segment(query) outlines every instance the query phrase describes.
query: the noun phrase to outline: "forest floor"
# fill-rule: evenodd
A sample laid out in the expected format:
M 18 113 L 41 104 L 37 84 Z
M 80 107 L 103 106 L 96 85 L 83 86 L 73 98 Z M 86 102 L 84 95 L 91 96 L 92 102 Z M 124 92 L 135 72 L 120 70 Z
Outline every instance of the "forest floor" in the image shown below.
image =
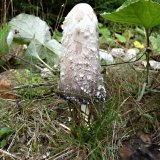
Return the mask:
M 100 106 L 104 108 L 102 116 L 93 124 L 93 128 L 90 130 L 81 127 L 74 129 L 76 136 L 73 133 L 73 124 L 68 106 L 67 101 L 57 96 L 56 92 L 58 84 L 59 74 L 44 78 L 37 72 L 24 69 L 9 70 L 1 73 L 0 76 L 0 89 L 3 90 L 0 94 L 0 159 L 5 160 L 63 160 L 80 160 L 87 159 L 96 160 L 100 159 L 107 160 L 117 160 L 119 159 L 126 160 L 142 158 L 144 160 L 156 160 L 160 159 L 160 100 L 160 85 L 159 76 L 157 71 L 150 71 L 150 82 L 140 102 L 137 99 L 140 94 L 144 80 L 145 74 L 143 69 L 141 69 L 134 64 L 121 64 L 121 65 L 106 67 L 104 73 L 104 77 L 107 94 L 107 98 L 104 104 Z

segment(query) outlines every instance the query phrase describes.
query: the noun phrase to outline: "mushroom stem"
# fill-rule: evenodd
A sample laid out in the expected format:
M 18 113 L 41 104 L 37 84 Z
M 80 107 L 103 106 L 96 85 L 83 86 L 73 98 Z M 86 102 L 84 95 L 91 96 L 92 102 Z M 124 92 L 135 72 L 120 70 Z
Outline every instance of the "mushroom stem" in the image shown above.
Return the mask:
M 81 110 L 84 121 L 85 125 L 88 125 L 89 123 L 89 106 L 85 104 L 81 104 Z

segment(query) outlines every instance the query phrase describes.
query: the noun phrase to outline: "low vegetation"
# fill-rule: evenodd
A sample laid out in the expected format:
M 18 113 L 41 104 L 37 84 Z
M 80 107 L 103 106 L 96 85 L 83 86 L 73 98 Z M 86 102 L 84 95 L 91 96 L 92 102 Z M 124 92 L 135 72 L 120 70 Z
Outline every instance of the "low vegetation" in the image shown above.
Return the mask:
M 98 102 L 97 106 L 102 108 L 102 113 L 98 113 L 95 120 L 90 128 L 82 125 L 75 127 L 67 101 L 57 95 L 57 89 L 59 78 L 59 54 L 61 50 L 59 43 L 62 35 L 60 30 L 50 31 L 46 22 L 32 15 L 24 14 L 20 14 L 9 21 L 0 31 L 0 41 L 2 45 L 0 47 L 0 64 L 1 68 L 0 79 L 0 159 L 5 160 L 61 160 L 59 159 L 70 160 L 74 159 L 81 160 L 95 160 L 99 159 L 106 160 L 132 160 L 140 158 L 146 160 L 156 160 L 160 159 L 159 145 L 160 141 L 160 137 L 159 132 L 160 128 L 159 87 L 159 70 L 152 70 L 148 64 L 148 70 L 142 65 L 141 61 L 146 59 L 145 55 L 150 56 L 156 55 L 159 51 L 159 28 L 153 25 L 148 27 L 145 22 L 142 26 L 119 24 L 111 22 L 106 22 L 101 16 L 99 26 L 99 43 L 101 49 L 106 50 L 110 52 L 112 48 L 121 48 L 125 49 L 134 48 L 138 49 L 137 59 L 133 62 L 124 62 L 119 58 L 115 58 L 115 64 L 109 64 L 104 60 L 102 60 L 103 75 L 107 98 L 104 103 Z M 45 28 L 39 31 L 44 34 L 39 35 L 35 26 L 30 30 L 26 24 L 28 18 L 31 25 L 37 20 L 39 24 Z M 147 32 L 150 36 L 149 43 L 146 44 L 145 36 L 146 32 L 144 32 L 143 27 L 147 28 Z M 97 13 L 100 12 L 98 6 L 100 2 L 96 2 Z M 146 52 L 146 47 L 152 47 L 152 51 Z M 136 0 L 139 2 L 147 2 L 144 0 Z M 23 16 L 25 16 L 25 22 L 22 22 Z M 44 14 L 44 19 L 48 17 Z M 111 20 L 112 16 L 107 18 Z M 53 41 L 52 33 L 55 39 Z M 155 4 L 159 7 L 159 3 Z M 113 15 L 118 13 L 113 12 Z M 110 10 L 113 10 L 111 6 Z

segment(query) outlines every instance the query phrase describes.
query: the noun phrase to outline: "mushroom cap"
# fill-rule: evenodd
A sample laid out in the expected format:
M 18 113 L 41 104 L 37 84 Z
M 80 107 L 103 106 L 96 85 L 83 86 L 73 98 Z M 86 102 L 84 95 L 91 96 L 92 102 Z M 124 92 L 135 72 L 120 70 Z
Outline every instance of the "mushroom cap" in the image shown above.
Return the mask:
M 85 3 L 80 3 L 75 6 L 68 14 L 65 19 L 62 26 L 63 31 L 62 44 L 62 52 L 60 70 L 60 75 L 59 90 L 64 92 L 68 98 L 69 99 L 74 99 L 74 96 L 68 96 L 67 93 L 71 93 L 90 97 L 95 97 L 98 99 L 105 100 L 106 92 L 103 83 L 103 78 L 101 74 L 101 68 L 99 55 L 98 38 L 98 21 L 96 16 L 91 6 Z

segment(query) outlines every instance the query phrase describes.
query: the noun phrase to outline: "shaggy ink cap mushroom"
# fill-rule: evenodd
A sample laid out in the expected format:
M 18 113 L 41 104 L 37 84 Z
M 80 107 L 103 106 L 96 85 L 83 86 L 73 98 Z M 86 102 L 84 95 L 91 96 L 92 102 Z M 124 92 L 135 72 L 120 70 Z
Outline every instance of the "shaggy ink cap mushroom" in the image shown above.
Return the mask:
M 106 93 L 103 82 L 103 77 L 101 73 L 101 69 L 99 53 L 98 40 L 98 21 L 96 16 L 91 6 L 85 3 L 80 3 L 75 6 L 68 14 L 65 18 L 62 27 L 63 31 L 62 44 L 62 51 L 60 69 L 60 73 L 59 90 L 63 92 L 63 97 L 69 100 L 73 100 L 79 103 L 87 103 L 90 101 L 86 98 L 83 97 L 91 97 L 98 100 L 105 100 Z

